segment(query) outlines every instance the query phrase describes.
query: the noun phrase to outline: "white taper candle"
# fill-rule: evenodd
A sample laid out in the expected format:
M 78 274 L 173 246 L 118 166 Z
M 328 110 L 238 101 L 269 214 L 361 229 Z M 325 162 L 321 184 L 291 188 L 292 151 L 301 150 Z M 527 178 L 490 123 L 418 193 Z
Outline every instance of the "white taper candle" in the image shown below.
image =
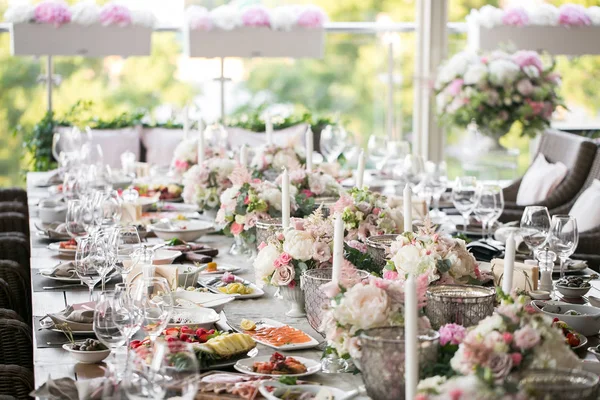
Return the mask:
M 404 224 L 404 232 L 412 232 L 412 191 L 409 185 L 407 183 L 403 191 L 403 202 Z
M 241 165 L 242 166 L 246 167 L 247 165 L 248 151 L 247 146 L 248 145 L 244 144 L 240 147 L 239 161 Z
M 314 148 L 314 142 L 313 133 L 310 126 L 309 126 L 305 134 L 306 150 L 306 168 L 307 172 L 312 172 L 313 166 L 313 162 L 312 160 Z
M 505 294 L 509 294 L 512 290 L 513 276 L 515 257 L 515 249 L 516 245 L 513 232 L 507 238 L 505 247 L 504 268 L 502 290 Z
M 273 144 L 273 125 L 271 117 L 269 113 L 267 113 L 265 117 L 265 122 L 266 136 L 268 146 Z
M 198 164 L 202 164 L 204 162 L 205 154 L 204 132 L 205 131 L 201 130 L 200 129 L 199 134 L 197 147 L 198 159 Z
M 362 189 L 364 185 L 364 181 L 365 161 L 365 157 L 364 150 L 361 150 L 358 160 L 358 165 L 356 175 L 356 186 L 358 189 Z
M 410 274 L 405 283 L 405 365 L 405 399 L 414 399 L 416 394 L 416 390 L 419 377 L 418 342 L 418 320 L 417 286 L 414 275 Z
M 284 169 L 282 176 L 282 225 L 283 229 L 287 229 L 290 224 L 290 192 L 289 187 L 290 183 L 287 169 Z
M 332 281 L 337 284 L 340 280 L 341 272 L 342 262 L 344 255 L 344 223 L 341 214 L 338 213 L 335 219 L 334 226 L 334 233 L 333 254 L 332 277 Z

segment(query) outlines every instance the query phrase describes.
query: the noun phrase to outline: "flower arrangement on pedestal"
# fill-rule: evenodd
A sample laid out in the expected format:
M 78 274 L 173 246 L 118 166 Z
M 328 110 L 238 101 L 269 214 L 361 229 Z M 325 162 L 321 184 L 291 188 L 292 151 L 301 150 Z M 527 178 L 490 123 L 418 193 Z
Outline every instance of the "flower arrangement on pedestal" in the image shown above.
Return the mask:
M 290 171 L 301 169 L 305 161 L 305 156 L 303 148 L 292 146 L 265 145 L 257 149 L 257 150 L 250 163 L 250 167 L 253 171 L 253 176 L 258 177 L 268 177 L 272 176 L 271 179 L 275 179 L 284 167 Z
M 477 17 L 477 22 L 481 25 L 487 28 L 492 28 L 498 26 L 555 26 L 574 27 L 596 25 L 600 25 L 600 7 L 594 6 L 586 8 L 577 4 L 563 4 L 559 8 L 550 4 L 542 3 L 533 8 L 526 8 L 517 6 L 503 10 L 490 5 L 483 6 L 479 11 Z
M 422 380 L 419 385 L 419 400 L 430 400 L 453 398 L 485 399 L 500 398 L 528 398 L 515 387 L 506 381 L 510 374 L 534 368 L 550 368 L 581 369 L 581 364 L 578 358 L 565 342 L 564 336 L 560 329 L 553 326 L 550 317 L 536 311 L 530 304 L 530 298 L 523 296 L 507 296 L 500 292 L 499 297 L 502 301 L 496 312 L 466 331 L 455 325 L 440 327 L 440 344 L 456 353 L 451 357 L 445 357 L 446 369 L 445 377 L 438 375 Z M 442 350 L 441 354 L 449 354 Z
M 289 171 L 290 184 L 295 187 L 297 191 L 296 198 L 297 208 L 296 217 L 303 217 L 309 215 L 319 206 L 318 202 L 318 198 L 331 197 L 337 198 L 342 194 L 344 190 L 334 177 L 322 172 L 308 172 L 304 169 L 297 169 Z M 281 185 L 282 175 L 279 175 L 275 181 Z
M 562 104 L 558 91 L 560 80 L 559 74 L 553 72 L 555 65 L 544 65 L 538 53 L 531 51 L 519 51 L 513 54 L 497 51 L 482 55 L 465 51 L 455 55 L 440 67 L 435 86 L 437 109 L 441 122 L 447 125 L 465 128 L 474 121 L 483 133 L 497 140 L 509 131 L 515 122 L 520 122 L 522 126 L 522 134 L 533 137 L 550 126 L 551 117 L 557 106 Z
M 201 164 L 193 165 L 183 176 L 183 198 L 185 203 L 198 205 L 201 210 L 206 211 L 215 211 L 219 209 L 220 203 L 220 197 L 224 190 L 232 186 L 230 176 L 236 166 L 236 161 L 224 158 L 210 158 Z
M 173 159 L 171 163 L 171 168 L 179 174 L 183 174 L 193 166 L 198 164 L 198 137 L 182 140 L 176 147 L 173 155 Z M 225 150 L 209 146 L 205 146 L 205 160 L 213 158 L 222 158 L 225 154 Z
M 323 318 L 322 328 L 330 345 L 340 357 L 350 356 L 356 359 L 360 357 L 360 346 L 358 336 L 360 332 L 371 328 L 391 326 L 402 326 L 404 322 L 404 282 L 397 280 L 389 280 L 373 277 L 347 288 L 341 282 L 338 286 L 328 282 L 322 287 L 328 297 L 332 299 L 330 308 L 326 312 Z M 419 277 L 417 292 L 420 309 L 425 305 L 425 295 L 428 283 L 425 277 Z M 429 321 L 426 317 L 420 317 L 419 322 L 421 328 L 430 328 Z
M 417 233 L 405 232 L 399 235 L 390 247 L 391 258 L 385 267 L 383 276 L 389 279 L 404 278 L 408 273 L 419 277 L 424 276 L 430 284 L 481 284 L 492 279 L 491 275 L 481 272 L 474 257 L 466 248 L 466 244 L 462 239 L 441 236 L 436 233 L 430 223 L 426 222 Z
M 353 188 L 346 194 L 341 195 L 340 199 L 333 205 L 331 212 L 341 214 L 345 225 L 346 235 L 346 241 L 358 240 L 363 242 L 369 237 L 375 235 L 399 233 L 402 231 L 403 222 L 402 207 L 395 207 L 389 202 L 387 198 L 379 193 L 369 191 L 368 189 L 363 189 Z

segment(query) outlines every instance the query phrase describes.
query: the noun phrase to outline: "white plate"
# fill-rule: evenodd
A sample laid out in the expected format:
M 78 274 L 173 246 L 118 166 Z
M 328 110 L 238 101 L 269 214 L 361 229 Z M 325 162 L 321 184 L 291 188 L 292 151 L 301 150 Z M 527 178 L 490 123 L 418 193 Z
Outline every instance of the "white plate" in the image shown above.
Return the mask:
M 63 249 L 59 247 L 60 243 L 61 242 L 56 242 L 48 245 L 48 249 L 58 252 L 59 255 L 67 256 L 71 256 L 74 257 L 76 253 L 76 250 L 70 249 Z
M 204 235 L 214 230 L 214 224 L 210 222 L 197 220 L 190 220 L 186 221 L 173 221 L 170 223 L 159 222 L 148 227 L 151 230 L 156 234 L 156 236 L 163 240 L 169 240 L 176 238 L 188 242 L 192 242 Z
M 213 292 L 206 293 L 191 291 L 187 291 L 179 288 L 173 295 L 176 303 L 178 298 L 189 301 L 199 306 L 213 309 L 217 312 L 222 311 L 225 305 L 236 298 L 233 296 L 219 293 L 219 294 L 211 293 Z
M 225 273 L 226 272 L 232 273 L 239 272 L 242 268 L 238 266 L 231 265 L 218 263 L 216 272 L 208 272 L 205 270 L 200 271 L 199 275 L 220 275 Z
M 588 267 L 587 263 L 581 262 L 580 263 L 572 265 L 567 265 L 565 269 L 565 273 L 580 271 L 584 270 Z M 555 264 L 553 269 L 553 273 L 559 273 L 560 271 L 560 264 Z
M 233 296 L 237 299 L 252 299 L 261 297 L 264 295 L 264 291 L 258 287 L 253 283 L 243 279 L 236 276 L 235 278 L 236 282 L 241 282 L 247 284 L 254 291 L 250 294 L 245 295 L 235 294 L 229 294 L 227 295 Z M 210 286 L 205 283 L 209 281 L 214 278 L 214 276 L 210 278 L 208 277 L 200 278 L 198 282 L 202 286 L 214 293 L 221 294 L 227 294 L 219 291 L 217 287 L 212 285 Z
M 279 351 L 310 349 L 318 346 L 319 342 L 307 333 L 303 331 L 310 339 L 310 341 L 305 343 L 297 344 L 288 344 L 281 346 L 275 346 L 269 343 L 253 337 L 255 341 L 264 345 L 275 349 Z M 263 318 L 256 322 L 257 329 L 264 327 L 272 327 L 291 326 L 291 325 L 282 323 L 278 321 L 267 318 Z M 234 327 L 240 332 L 243 333 L 247 332 L 238 327 Z
M 191 321 L 178 323 L 168 323 L 167 328 L 190 326 L 199 327 L 208 329 L 216 322 L 220 319 L 219 315 L 211 308 L 198 307 L 190 308 L 182 308 L 176 307 L 173 312 L 172 319 L 175 315 L 187 317 Z
M 343 390 L 328 386 L 314 385 L 304 385 L 288 386 L 276 381 L 261 381 L 259 387 L 259 392 L 268 400 L 281 400 L 281 398 L 274 395 L 275 391 L 267 388 L 293 388 L 298 390 L 302 393 L 309 393 L 315 396 L 321 392 L 326 391 L 333 396 L 333 400 L 346 400 L 355 396 L 355 394 L 351 392 L 344 392 Z
M 55 280 L 55 281 L 64 282 L 70 283 L 81 282 L 81 279 L 76 276 L 71 278 L 65 277 L 58 277 L 47 275 L 48 274 L 52 272 L 52 270 L 40 270 L 40 275 L 46 279 Z
M 302 357 L 292 357 L 304 364 L 307 369 L 306 373 L 296 374 L 265 374 L 252 371 L 254 362 L 268 362 L 272 356 L 261 356 L 253 359 L 246 359 L 240 360 L 234 365 L 234 369 L 245 374 L 257 376 L 262 376 L 278 378 L 282 376 L 301 377 L 311 375 L 320 371 L 321 367 L 320 362 L 310 359 Z

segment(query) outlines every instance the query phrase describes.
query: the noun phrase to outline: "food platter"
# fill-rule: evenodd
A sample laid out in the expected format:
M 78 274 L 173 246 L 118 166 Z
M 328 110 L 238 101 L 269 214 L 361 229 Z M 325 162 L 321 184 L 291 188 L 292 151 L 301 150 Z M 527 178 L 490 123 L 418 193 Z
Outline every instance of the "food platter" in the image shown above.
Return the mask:
M 302 357 L 292 357 L 306 367 L 306 372 L 295 374 L 270 374 L 255 372 L 253 366 L 257 363 L 264 363 L 269 362 L 271 356 L 260 356 L 253 359 L 243 359 L 236 362 L 234 366 L 234 369 L 245 374 L 257 376 L 264 376 L 278 378 L 282 376 L 301 377 L 308 376 L 316 373 L 321 370 L 321 366 L 320 362 L 310 359 Z
M 256 327 L 253 331 L 240 329 L 239 327 L 238 331 L 249 334 L 255 341 L 269 347 L 282 351 L 310 349 L 319 345 L 318 341 L 306 333 L 298 329 L 272 319 L 263 318 L 255 323 Z M 281 340 L 282 335 L 289 335 L 290 342 L 284 342 L 280 344 L 268 339 L 272 336 Z M 293 343 L 294 338 L 297 342 Z

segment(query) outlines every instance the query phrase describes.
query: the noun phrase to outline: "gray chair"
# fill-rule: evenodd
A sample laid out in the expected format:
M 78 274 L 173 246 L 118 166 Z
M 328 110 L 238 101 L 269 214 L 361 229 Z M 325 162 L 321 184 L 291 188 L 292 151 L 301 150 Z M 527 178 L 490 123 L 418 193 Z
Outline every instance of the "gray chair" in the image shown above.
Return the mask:
M 567 176 L 552 192 L 547 199 L 533 205 L 545 206 L 551 209 L 565 205 L 577 196 L 585 182 L 597 151 L 597 145 L 588 139 L 575 135 L 559 131 L 549 130 L 543 134 L 538 152 L 538 154 L 543 154 L 548 161 L 552 163 L 561 162 L 567 166 L 568 170 Z M 522 178 L 504 189 L 505 209 L 499 221 L 504 222 L 519 220 L 525 207 L 516 204 L 517 194 L 522 183 Z

